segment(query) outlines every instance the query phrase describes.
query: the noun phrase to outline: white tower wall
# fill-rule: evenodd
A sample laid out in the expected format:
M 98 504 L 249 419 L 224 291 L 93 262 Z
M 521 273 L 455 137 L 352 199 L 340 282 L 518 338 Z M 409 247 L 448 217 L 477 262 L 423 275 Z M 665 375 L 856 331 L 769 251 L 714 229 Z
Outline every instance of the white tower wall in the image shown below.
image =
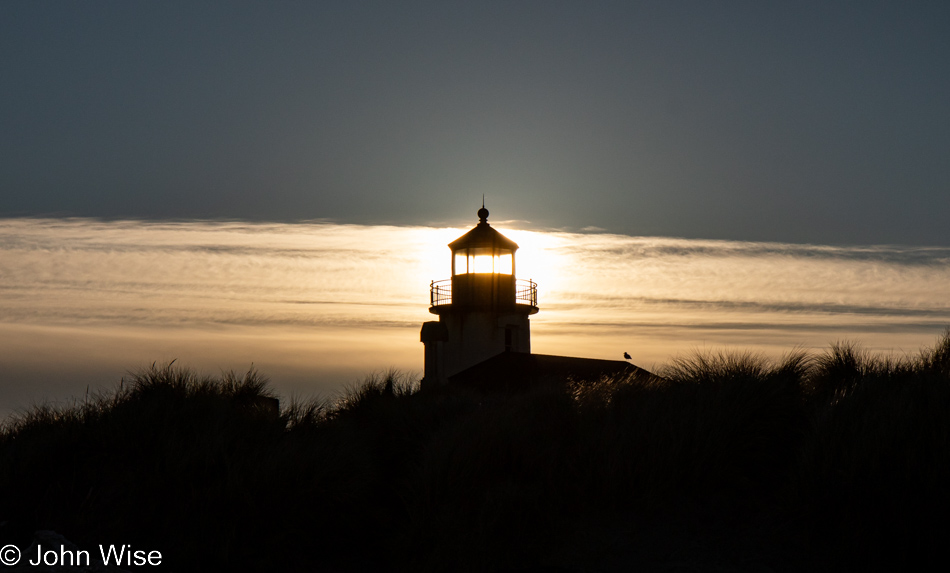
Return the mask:
M 446 327 L 449 339 L 443 343 L 444 374 L 446 378 L 503 352 L 515 352 L 530 353 L 530 324 L 527 314 L 502 313 L 482 310 L 472 310 L 467 312 L 447 313 L 441 316 L 440 320 Z

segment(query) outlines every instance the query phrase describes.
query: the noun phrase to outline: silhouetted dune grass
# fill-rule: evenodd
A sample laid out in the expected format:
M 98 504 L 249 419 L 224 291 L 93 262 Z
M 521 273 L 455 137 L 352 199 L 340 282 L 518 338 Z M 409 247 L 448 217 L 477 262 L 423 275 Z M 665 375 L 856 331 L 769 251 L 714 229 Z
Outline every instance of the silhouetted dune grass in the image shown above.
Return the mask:
M 7 420 L 0 435 L 0 541 L 27 545 L 34 530 L 53 529 L 83 547 L 120 542 L 164 552 L 166 570 L 325 571 L 515 571 L 544 566 L 580 571 L 673 570 L 861 570 L 883 564 L 920 566 L 939 558 L 950 535 L 946 518 L 950 509 L 950 333 L 934 347 L 901 359 L 873 357 L 846 343 L 814 357 L 796 351 L 777 363 L 750 354 L 700 354 L 673 361 L 660 375 L 584 381 L 569 380 L 508 395 L 454 387 L 425 391 L 398 371 L 372 375 L 334 400 L 292 401 L 279 412 L 266 380 L 254 371 L 208 378 L 174 366 L 153 366 L 122 382 L 113 393 L 90 396 L 68 407 L 38 406 Z
M 945 336 L 934 348 L 922 351 L 918 356 L 897 360 L 884 360 L 862 353 L 852 345 L 834 345 L 829 353 L 819 357 L 809 383 L 818 396 L 812 405 L 813 421 L 812 435 L 800 457 L 798 501 L 822 540 L 834 542 L 830 550 L 843 561 L 857 557 L 871 565 L 879 558 L 891 559 L 894 565 L 910 562 L 945 561 L 945 547 L 950 538 L 950 453 L 950 336 Z

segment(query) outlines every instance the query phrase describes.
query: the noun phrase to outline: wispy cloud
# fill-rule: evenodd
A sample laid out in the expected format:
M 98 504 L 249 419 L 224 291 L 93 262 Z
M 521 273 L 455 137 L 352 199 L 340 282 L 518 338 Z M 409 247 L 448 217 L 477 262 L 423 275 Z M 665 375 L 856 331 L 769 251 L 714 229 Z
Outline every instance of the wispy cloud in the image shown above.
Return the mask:
M 197 366 L 215 369 L 236 363 L 270 363 L 288 379 L 320 378 L 322 372 L 359 374 L 391 366 L 421 369 L 420 323 L 433 317 L 427 313 L 429 280 L 449 278 L 449 243 L 465 229 L 344 225 L 321 222 L 290 224 L 200 221 L 194 222 L 103 221 L 83 219 L 0 219 L 0 340 L 8 350 L 0 352 L 7 374 L 0 373 L 0 389 L 22 382 L 5 377 L 15 370 L 20 378 L 45 371 L 32 357 L 43 356 L 46 364 L 77 360 L 84 336 L 101 341 L 129 367 L 163 357 L 189 356 Z M 822 346 L 837 338 L 855 338 L 880 348 L 907 349 L 929 343 L 950 321 L 950 249 L 889 246 L 840 247 L 512 230 L 501 229 L 521 245 L 517 265 L 519 277 L 537 280 L 542 311 L 532 319 L 534 351 L 618 358 L 627 349 L 644 365 L 659 363 L 698 344 L 737 344 L 770 352 L 787 345 Z M 85 367 L 95 370 L 95 361 L 117 365 L 87 351 Z M 204 353 L 196 356 L 173 341 L 189 340 Z M 353 348 L 345 353 L 334 340 L 352 342 Z M 226 350 L 239 339 L 241 353 Z

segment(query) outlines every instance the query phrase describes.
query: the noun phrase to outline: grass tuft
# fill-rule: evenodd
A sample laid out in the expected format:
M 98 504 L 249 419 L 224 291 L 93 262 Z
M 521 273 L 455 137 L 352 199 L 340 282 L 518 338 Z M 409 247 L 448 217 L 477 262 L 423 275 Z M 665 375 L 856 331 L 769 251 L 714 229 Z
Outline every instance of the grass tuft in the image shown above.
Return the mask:
M 110 540 L 162 549 L 171 570 L 510 571 L 541 567 L 581 570 L 742 569 L 752 562 L 774 570 L 860 570 L 887 565 L 920 568 L 943 554 L 950 500 L 950 330 L 933 347 L 900 359 L 872 355 L 852 343 L 838 343 L 816 356 L 795 349 L 778 362 L 747 353 L 698 353 L 675 360 L 657 375 L 567 381 L 509 394 L 450 387 L 421 391 L 414 378 L 393 370 L 370 375 L 334 400 L 290 400 L 281 411 L 266 379 L 255 371 L 204 376 L 172 364 L 152 366 L 123 379 L 114 390 L 65 405 L 40 404 L 7 420 L 0 430 L 0 542 L 28 543 L 31 532 L 51 528 L 85 548 Z

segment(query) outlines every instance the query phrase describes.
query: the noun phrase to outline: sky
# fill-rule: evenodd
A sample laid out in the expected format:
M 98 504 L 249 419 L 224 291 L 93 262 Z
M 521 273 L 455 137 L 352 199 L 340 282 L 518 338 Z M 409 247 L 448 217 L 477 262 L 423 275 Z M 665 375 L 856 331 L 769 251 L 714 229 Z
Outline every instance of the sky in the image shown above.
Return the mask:
M 326 393 L 387 367 L 420 373 L 419 325 L 434 317 L 427 312 L 429 280 L 449 278 L 447 243 L 472 226 L 484 195 L 494 225 L 519 243 L 518 275 L 538 281 L 541 312 L 531 318 L 534 352 L 618 359 L 628 351 L 637 365 L 651 369 L 693 351 L 733 347 L 777 357 L 796 347 L 818 350 L 837 340 L 855 340 L 870 350 L 900 355 L 933 343 L 950 322 L 949 238 L 950 212 L 950 4 L 943 2 L 492 2 L 0 1 L 0 416 L 36 401 L 84 395 L 153 362 L 171 361 L 209 373 L 255 367 L 271 378 L 282 396 Z
M 287 222 L 317 220 L 366 225 L 465 226 L 484 193 L 492 210 L 530 230 L 606 231 L 625 235 L 843 245 L 948 245 L 950 150 L 950 4 L 943 2 L 632 2 L 485 1 L 473 2 L 194 2 L 55 2 L 6 0 L 0 7 L 0 217 L 81 217 L 148 220 L 197 219 Z

